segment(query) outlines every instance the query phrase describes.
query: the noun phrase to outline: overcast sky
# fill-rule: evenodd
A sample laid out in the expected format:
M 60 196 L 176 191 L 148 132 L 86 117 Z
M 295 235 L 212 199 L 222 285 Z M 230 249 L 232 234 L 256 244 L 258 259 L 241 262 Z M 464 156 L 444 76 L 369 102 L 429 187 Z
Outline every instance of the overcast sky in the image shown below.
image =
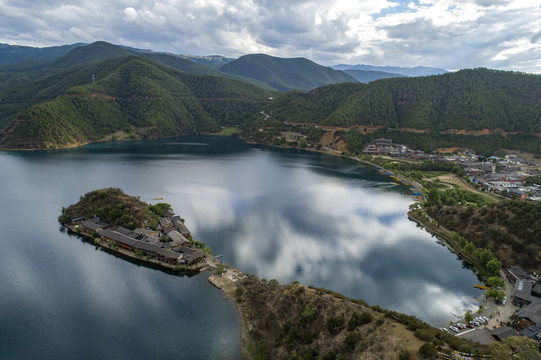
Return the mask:
M 541 0 L 418 0 L 412 1 L 390 0 L 175 0 L 155 1 L 151 0 L 0 0 L 0 43 L 36 46 L 48 46 L 102 40 L 117 44 L 181 54 L 205 55 L 218 54 L 230 57 L 236 57 L 250 53 L 262 53 L 282 57 L 305 57 L 324 65 L 344 63 L 353 64 L 408 66 L 425 65 L 454 70 L 464 68 L 483 67 L 541 73 Z

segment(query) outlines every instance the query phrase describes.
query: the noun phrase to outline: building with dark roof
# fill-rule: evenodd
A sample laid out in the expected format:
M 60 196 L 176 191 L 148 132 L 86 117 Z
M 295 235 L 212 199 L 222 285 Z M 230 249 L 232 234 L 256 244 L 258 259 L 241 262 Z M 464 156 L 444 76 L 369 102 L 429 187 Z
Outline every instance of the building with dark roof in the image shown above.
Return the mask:
M 117 245 L 130 251 L 134 251 L 134 245 L 137 240 L 127 236 L 115 231 L 107 230 L 102 230 L 97 233 L 102 239 L 116 243 Z
M 141 251 L 149 255 L 155 255 L 161 247 L 161 245 L 159 244 L 150 243 L 142 241 L 136 240 L 133 246 L 135 251 Z
M 84 230 L 88 232 L 98 232 L 98 231 L 106 228 L 110 226 L 109 225 L 98 221 L 87 220 L 81 222 L 80 225 L 83 229 Z
M 177 230 L 179 232 L 184 236 L 188 236 L 187 237 L 191 236 L 190 232 L 183 222 L 179 220 L 174 220 L 173 223 L 173 225 Z
M 178 253 L 164 248 L 160 248 L 157 252 L 158 258 L 163 261 L 166 262 L 173 264 L 177 264 L 179 263 L 181 258 L 181 254 Z
M 502 341 L 509 337 L 518 336 L 520 335 L 516 330 L 510 327 L 499 327 L 490 331 L 491 335 L 498 341 Z
M 532 293 L 533 285 L 529 280 L 518 280 L 515 284 L 512 297 L 513 303 L 517 306 L 521 307 L 533 303 L 541 303 L 541 298 L 533 295 Z
M 182 258 L 187 264 L 193 264 L 203 260 L 204 256 L 205 256 L 203 252 L 201 251 L 195 251 L 192 253 L 188 254 L 184 254 Z
M 486 328 L 481 329 L 477 328 L 467 331 L 458 334 L 455 336 L 477 342 L 480 344 L 486 345 L 492 342 L 496 341 L 492 335 L 491 334 L 490 330 Z
M 539 302 L 533 302 L 525 306 L 516 313 L 517 317 L 530 325 L 534 325 L 538 324 L 541 325 L 541 297 Z

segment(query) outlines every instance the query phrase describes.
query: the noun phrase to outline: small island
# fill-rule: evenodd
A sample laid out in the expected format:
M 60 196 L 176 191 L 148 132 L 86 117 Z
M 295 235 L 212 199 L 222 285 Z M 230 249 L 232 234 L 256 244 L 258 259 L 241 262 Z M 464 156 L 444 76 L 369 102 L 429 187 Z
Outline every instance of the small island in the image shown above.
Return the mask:
M 191 233 L 184 223 L 184 219 L 174 213 L 170 205 L 166 203 L 148 204 L 135 197 L 126 194 L 119 188 L 108 188 L 92 191 L 80 197 L 80 201 L 66 208 L 62 208 L 62 212 L 58 220 L 73 233 L 92 240 L 95 245 L 114 251 L 122 255 L 145 261 L 151 264 L 176 271 L 196 271 L 207 267 L 206 255 L 210 253 L 210 248 L 203 243 L 193 239 Z

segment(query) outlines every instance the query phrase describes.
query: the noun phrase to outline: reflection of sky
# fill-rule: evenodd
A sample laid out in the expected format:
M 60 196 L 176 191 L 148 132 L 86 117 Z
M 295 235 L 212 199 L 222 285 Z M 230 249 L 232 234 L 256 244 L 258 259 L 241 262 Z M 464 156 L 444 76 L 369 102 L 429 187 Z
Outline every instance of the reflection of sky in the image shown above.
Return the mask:
M 341 158 L 262 148 L 250 148 L 237 143 L 215 146 L 221 140 L 196 139 L 144 143 L 102 144 L 64 152 L 29 155 L 6 156 L 13 181 L 19 184 L 20 194 L 10 194 L 12 201 L 27 199 L 26 204 L 40 203 L 53 210 L 35 220 L 43 226 L 54 222 L 61 206 L 77 201 L 79 196 L 91 189 L 112 186 L 121 187 L 126 193 L 140 195 L 142 200 L 155 202 L 153 198 L 162 197 L 183 217 L 197 239 L 209 243 L 215 253 L 223 254 L 226 262 L 242 270 L 285 283 L 297 280 L 304 284 L 325 287 L 368 302 L 412 314 L 435 324 L 447 323 L 453 313 L 463 312 L 477 292 L 472 286 L 477 279 L 455 256 L 407 219 L 406 213 L 412 200 L 405 189 L 359 165 Z M 142 307 L 146 311 L 172 305 L 165 288 L 156 288 L 155 279 L 141 281 L 140 275 L 115 278 L 115 270 L 100 253 L 81 259 L 79 253 L 81 244 L 61 237 L 62 241 L 68 241 L 73 258 L 63 257 L 64 266 L 53 267 L 55 277 L 62 278 L 64 269 L 69 268 L 83 282 L 84 293 L 102 311 L 103 317 L 118 315 L 122 318 Z M 29 301 L 55 284 L 32 275 L 40 272 L 23 251 L 15 251 L 10 261 L 0 263 L 2 272 L 9 267 L 20 268 L 9 281 L 25 285 L 15 288 L 21 297 Z M 126 304 L 116 313 L 117 299 L 138 298 L 138 308 Z M 49 251 L 60 252 L 66 244 L 51 243 L 44 247 Z M 111 277 L 112 284 L 100 291 L 101 278 Z M 44 300 L 50 306 L 57 298 L 44 296 Z M 24 192 L 39 185 L 43 191 Z M 35 230 L 29 228 L 29 238 Z
M 212 163 L 213 177 L 198 178 L 198 182 L 186 182 L 184 178 L 167 186 L 166 190 L 180 203 L 184 203 L 183 212 L 196 237 L 210 244 L 216 253 L 223 253 L 227 263 L 266 278 L 275 278 L 284 284 L 296 279 L 307 285 L 323 286 L 366 301 L 412 314 L 434 323 L 447 323 L 452 313 L 460 313 L 472 305 L 470 297 L 478 294 L 472 287 L 475 277 L 471 272 L 462 268 L 462 263 L 451 253 L 427 233 L 417 228 L 406 216 L 411 198 L 390 182 L 377 182 L 374 174 L 358 174 L 360 167 L 346 164 L 346 170 L 325 167 L 309 156 L 292 159 L 281 154 L 277 156 L 253 150 L 252 156 L 242 156 L 242 162 Z

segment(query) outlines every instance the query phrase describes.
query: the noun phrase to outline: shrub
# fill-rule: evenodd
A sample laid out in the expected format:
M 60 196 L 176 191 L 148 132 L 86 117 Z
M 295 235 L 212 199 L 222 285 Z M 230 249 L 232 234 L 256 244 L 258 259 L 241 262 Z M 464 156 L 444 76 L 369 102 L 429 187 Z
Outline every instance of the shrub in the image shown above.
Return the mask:
M 327 330 L 328 330 L 330 334 L 335 335 L 339 333 L 345 323 L 345 319 L 341 316 L 332 316 L 334 317 L 330 317 L 327 321 Z

